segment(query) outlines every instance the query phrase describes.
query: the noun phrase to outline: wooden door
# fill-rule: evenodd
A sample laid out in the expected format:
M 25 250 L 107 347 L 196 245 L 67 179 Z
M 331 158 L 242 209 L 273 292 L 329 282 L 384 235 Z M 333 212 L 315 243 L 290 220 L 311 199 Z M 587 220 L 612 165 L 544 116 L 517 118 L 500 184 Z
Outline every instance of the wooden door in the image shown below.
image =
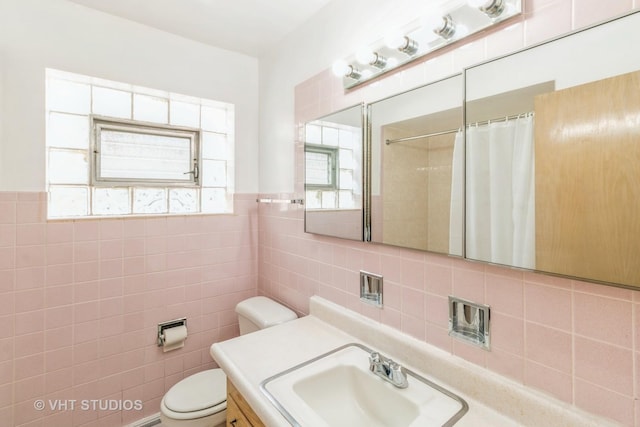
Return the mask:
M 535 100 L 536 266 L 538 270 L 640 287 L 640 71 L 537 96 Z

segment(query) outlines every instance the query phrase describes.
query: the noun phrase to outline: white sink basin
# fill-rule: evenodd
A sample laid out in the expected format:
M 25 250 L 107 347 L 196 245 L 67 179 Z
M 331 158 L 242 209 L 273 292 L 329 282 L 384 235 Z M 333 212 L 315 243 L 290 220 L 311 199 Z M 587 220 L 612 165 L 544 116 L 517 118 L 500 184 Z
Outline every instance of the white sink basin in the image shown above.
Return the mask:
M 405 369 L 410 385 L 405 389 L 398 388 L 369 371 L 369 354 L 373 351 L 359 344 L 349 344 L 271 377 L 261 383 L 261 389 L 292 426 L 317 427 L 334 426 L 368 427 L 451 426 L 464 415 L 468 408 L 464 400 L 410 371 Z

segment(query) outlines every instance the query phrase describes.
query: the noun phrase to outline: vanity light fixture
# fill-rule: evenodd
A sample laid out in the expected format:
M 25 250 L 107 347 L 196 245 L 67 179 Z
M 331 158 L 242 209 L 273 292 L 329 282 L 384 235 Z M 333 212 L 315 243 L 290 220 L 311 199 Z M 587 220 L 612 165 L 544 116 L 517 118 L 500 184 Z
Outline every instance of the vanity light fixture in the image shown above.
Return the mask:
M 369 49 L 362 49 L 356 53 L 356 58 L 359 63 L 363 65 L 370 65 L 376 68 L 380 69 L 384 69 L 387 64 L 387 59 L 376 52 L 374 52 Z
M 389 29 L 386 37 L 374 43 L 367 44 L 366 48 L 346 58 L 336 61 L 332 67 L 335 75 L 342 78 L 344 89 L 352 88 L 413 61 L 441 48 L 464 39 L 469 36 L 522 13 L 522 0 L 448 0 L 436 9 L 432 8 L 422 11 L 415 11 L 416 15 L 424 17 L 397 29 Z
M 385 38 L 385 42 L 388 47 L 399 51 L 409 56 L 413 56 L 418 52 L 419 44 L 416 40 L 412 39 L 405 35 L 399 34 L 391 34 Z
M 347 63 L 346 61 L 338 60 L 333 65 L 332 70 L 335 76 L 342 77 L 352 79 L 357 81 L 362 77 L 362 73 L 358 70 L 352 65 Z
M 434 33 L 446 40 L 451 39 L 455 35 L 456 31 L 456 26 L 451 15 L 447 14 L 436 20 L 430 28 Z
M 498 17 L 504 12 L 505 8 L 505 0 L 468 0 L 468 4 L 472 7 L 478 9 L 484 13 L 489 17 L 493 19 Z

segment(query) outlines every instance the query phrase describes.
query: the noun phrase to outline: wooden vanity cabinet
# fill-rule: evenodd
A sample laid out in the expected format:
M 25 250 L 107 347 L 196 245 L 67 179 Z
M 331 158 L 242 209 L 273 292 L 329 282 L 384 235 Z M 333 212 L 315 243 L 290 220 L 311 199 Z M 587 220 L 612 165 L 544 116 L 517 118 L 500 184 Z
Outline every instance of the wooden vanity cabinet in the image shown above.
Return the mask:
M 229 427 L 266 427 L 265 426 L 244 398 L 229 379 L 227 379 L 227 417 L 226 426 Z

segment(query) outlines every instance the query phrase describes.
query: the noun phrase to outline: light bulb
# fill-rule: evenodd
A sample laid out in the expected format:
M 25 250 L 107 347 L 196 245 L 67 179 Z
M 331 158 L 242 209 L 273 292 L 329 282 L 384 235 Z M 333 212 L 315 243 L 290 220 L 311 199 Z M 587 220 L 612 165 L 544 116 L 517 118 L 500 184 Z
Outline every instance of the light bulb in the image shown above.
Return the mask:
M 385 43 L 389 48 L 394 49 L 399 49 L 406 45 L 406 38 L 403 33 L 397 30 L 390 32 L 386 35 L 385 39 Z
M 357 80 L 361 78 L 362 76 L 359 70 L 355 69 L 354 67 L 343 60 L 339 60 L 333 63 L 332 70 L 333 74 L 339 77 L 346 77 L 351 78 Z
M 497 18 L 502 14 L 505 9 L 506 5 L 504 0 L 467 0 L 468 5 L 478 9 L 484 13 L 490 18 Z
M 450 15 L 444 15 L 444 16 L 433 13 L 434 14 L 425 15 L 421 20 L 422 25 L 428 30 L 432 30 L 436 34 L 441 37 L 447 40 L 452 38 L 456 31 L 456 25 Z
M 457 37 L 462 38 L 467 36 L 468 34 L 469 36 L 469 30 L 467 26 L 466 25 L 462 25 L 458 24 L 460 25 L 456 25 L 455 30 Z
M 377 57 L 376 53 L 372 52 L 369 48 L 362 48 L 357 51 L 355 57 L 356 55 L 356 59 L 360 64 L 365 65 L 367 65 L 372 63 L 376 61 Z
M 349 74 L 350 73 L 352 68 L 346 61 L 342 60 L 338 60 L 333 63 L 332 70 L 333 74 L 339 77 L 343 77 Z
M 480 8 L 486 5 L 492 0 L 467 0 L 467 4 L 471 7 L 476 8 Z
M 363 70 L 361 74 L 361 78 L 366 80 L 373 76 L 373 71 L 369 69 L 365 69 L 367 70 Z
M 356 54 L 356 60 L 361 64 L 366 65 L 370 65 L 376 68 L 380 69 L 384 69 L 387 64 L 387 59 L 376 52 L 372 52 L 369 48 L 365 48 L 359 50 Z
M 435 31 L 443 26 L 443 15 L 438 12 L 433 12 L 423 16 L 420 21 L 423 27 L 430 31 Z
M 415 55 L 419 48 L 418 42 L 399 32 L 390 32 L 385 38 L 385 43 L 388 47 L 392 49 L 396 49 L 410 56 Z

